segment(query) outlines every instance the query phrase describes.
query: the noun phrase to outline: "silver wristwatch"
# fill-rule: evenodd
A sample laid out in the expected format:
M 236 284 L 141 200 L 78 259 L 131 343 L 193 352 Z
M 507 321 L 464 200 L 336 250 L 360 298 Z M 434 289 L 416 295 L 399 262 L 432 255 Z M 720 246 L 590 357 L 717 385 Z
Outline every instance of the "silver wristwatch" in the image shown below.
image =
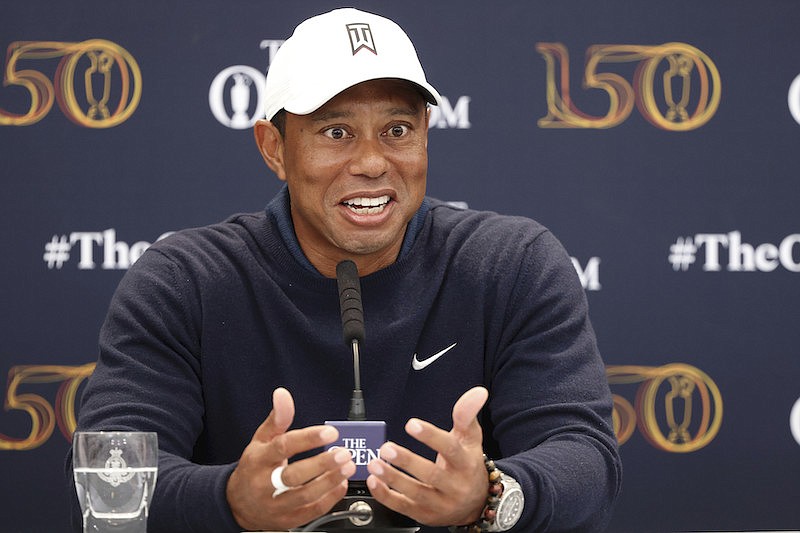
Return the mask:
M 496 517 L 494 523 L 490 525 L 487 531 L 492 532 L 497 532 L 506 531 L 512 528 L 517 522 L 522 514 L 524 506 L 524 496 L 520 484 L 513 478 L 505 473 L 501 473 L 500 482 L 503 486 L 503 490 L 500 499 L 496 512 Z

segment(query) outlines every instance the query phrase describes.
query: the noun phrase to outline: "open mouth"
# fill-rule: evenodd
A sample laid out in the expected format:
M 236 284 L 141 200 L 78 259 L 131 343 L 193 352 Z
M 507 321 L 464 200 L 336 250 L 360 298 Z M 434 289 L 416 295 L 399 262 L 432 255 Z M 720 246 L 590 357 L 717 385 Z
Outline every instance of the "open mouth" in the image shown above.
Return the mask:
M 352 198 L 344 201 L 342 203 L 355 214 L 362 215 L 371 215 L 381 213 L 392 199 L 387 195 L 383 195 L 375 198 L 363 197 Z

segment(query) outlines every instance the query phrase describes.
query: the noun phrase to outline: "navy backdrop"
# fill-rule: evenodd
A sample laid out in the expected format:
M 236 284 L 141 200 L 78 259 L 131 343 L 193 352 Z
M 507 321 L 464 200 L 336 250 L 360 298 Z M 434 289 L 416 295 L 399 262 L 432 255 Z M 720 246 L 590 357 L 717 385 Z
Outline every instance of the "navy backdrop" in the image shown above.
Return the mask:
M 413 37 L 430 80 L 447 99 L 430 132 L 429 194 L 478 208 L 533 217 L 551 228 L 567 247 L 584 284 L 616 403 L 616 423 L 625 469 L 624 488 L 611 532 L 783 529 L 800 528 L 800 226 L 797 157 L 800 146 L 800 3 L 784 0 L 485 2 L 403 1 L 349 2 L 395 19 Z M 8 48 L 0 93 L 0 170 L 2 178 L 0 289 L 0 369 L 8 373 L 0 424 L 0 531 L 60 531 L 66 529 L 67 499 L 61 466 L 74 425 L 74 406 L 96 355 L 97 333 L 116 283 L 146 247 L 168 231 L 219 221 L 232 212 L 261 210 L 280 185 L 259 156 L 248 127 L 258 112 L 260 87 L 273 51 L 300 20 L 338 6 L 329 1 L 58 2 L 10 0 L 0 8 L 0 44 Z

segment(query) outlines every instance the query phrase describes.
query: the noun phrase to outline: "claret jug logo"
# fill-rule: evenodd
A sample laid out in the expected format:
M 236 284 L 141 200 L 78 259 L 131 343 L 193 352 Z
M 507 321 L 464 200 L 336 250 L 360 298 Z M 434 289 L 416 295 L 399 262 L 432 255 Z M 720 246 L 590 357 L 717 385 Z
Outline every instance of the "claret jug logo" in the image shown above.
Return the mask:
M 246 65 L 233 65 L 222 70 L 213 80 L 209 89 L 209 106 L 213 115 L 220 123 L 229 128 L 240 130 L 252 128 L 263 115 L 266 79 L 266 75 L 256 68 Z M 279 48 L 286 41 L 278 39 L 265 39 L 260 42 L 260 49 L 267 51 L 268 57 L 267 65 L 271 64 Z
M 707 374 L 692 366 L 682 363 L 673 363 L 658 367 L 625 365 L 621 366 L 608 366 L 606 372 L 609 384 L 618 385 L 638 384 L 633 405 L 621 395 L 613 394 L 614 407 L 613 416 L 614 427 L 619 443 L 623 444 L 630 438 L 637 427 L 649 443 L 660 450 L 675 453 L 693 452 L 706 446 L 715 438 L 721 428 L 723 409 L 722 397 L 716 384 Z
M 223 70 L 213 80 L 209 90 L 209 105 L 213 115 L 222 124 L 233 129 L 247 129 L 252 127 L 261 116 L 262 112 L 266 78 L 261 72 L 254 68 L 246 65 L 234 65 Z
M 537 121 L 540 128 L 611 128 L 619 125 L 629 117 L 635 104 L 645 119 L 658 128 L 670 131 L 688 131 L 704 126 L 714 115 L 721 100 L 721 80 L 717 67 L 708 55 L 686 43 L 670 43 L 652 46 L 640 45 L 594 45 L 587 48 L 582 87 L 588 91 L 596 90 L 605 93 L 605 114 L 591 114 L 579 108 L 570 91 L 571 76 L 568 50 L 563 44 L 540 42 L 535 46 L 546 62 L 546 89 L 547 115 Z M 626 63 L 636 63 L 631 82 L 619 72 Z
M 75 124 L 89 128 L 109 128 L 123 123 L 133 114 L 141 99 L 142 81 L 140 69 L 134 57 L 118 44 L 103 39 L 93 39 L 80 42 L 18 41 L 8 45 L 4 75 L 3 86 L 8 88 L 3 92 L 0 113 L 0 125 L 26 126 L 37 123 L 47 115 L 56 101 L 62 112 Z M 51 80 L 42 70 L 47 65 L 44 60 L 60 58 Z
M 795 121 L 800 125 L 800 74 L 795 77 L 790 86 L 788 94 L 788 104 L 790 112 Z
M 354 23 L 346 25 L 351 44 L 352 54 L 355 56 L 360 50 L 365 49 L 377 55 L 377 51 L 374 42 L 371 30 L 369 24 L 363 23 Z
M 799 445 L 800 443 L 800 399 L 799 397 L 791 409 L 790 414 L 790 430 L 794 438 Z

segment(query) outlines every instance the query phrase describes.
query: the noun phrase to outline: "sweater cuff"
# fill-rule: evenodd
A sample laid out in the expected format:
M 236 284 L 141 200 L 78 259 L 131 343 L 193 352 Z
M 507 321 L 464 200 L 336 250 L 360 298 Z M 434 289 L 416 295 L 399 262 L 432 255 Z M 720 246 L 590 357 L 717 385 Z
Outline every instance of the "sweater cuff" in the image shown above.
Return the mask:
M 183 509 L 183 521 L 189 526 L 189 531 L 241 532 L 242 528 L 237 523 L 233 516 L 227 500 L 226 491 L 228 481 L 237 463 L 223 465 L 205 465 L 194 470 L 185 486 L 186 493 L 183 501 L 194 503 L 189 508 Z

